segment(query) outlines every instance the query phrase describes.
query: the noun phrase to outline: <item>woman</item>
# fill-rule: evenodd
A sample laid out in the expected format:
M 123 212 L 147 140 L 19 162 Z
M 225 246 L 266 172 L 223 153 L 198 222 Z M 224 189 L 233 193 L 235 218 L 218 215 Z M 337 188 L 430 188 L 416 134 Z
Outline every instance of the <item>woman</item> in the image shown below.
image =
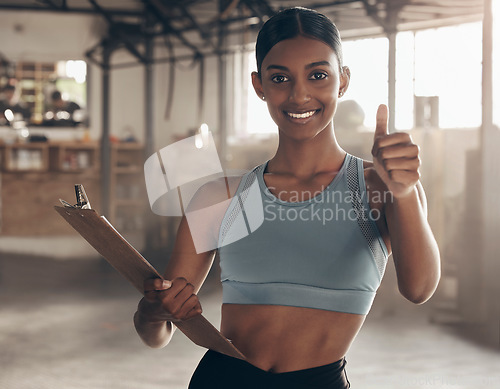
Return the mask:
M 214 217 L 207 225 L 207 236 L 212 233 L 219 249 L 223 292 L 221 331 L 248 359 L 243 361 L 208 350 L 191 379 L 190 388 L 348 388 L 344 357 L 365 319 L 383 275 L 388 255 L 392 250 L 400 292 L 410 301 L 420 304 L 429 299 L 436 289 L 440 276 L 439 250 L 427 221 L 425 195 L 419 180 L 419 150 L 407 133 L 387 134 L 387 107 L 379 106 L 373 149 L 373 164 L 350 155 L 337 144 L 332 122 L 338 100 L 349 87 L 350 71 L 343 63 L 339 33 L 331 21 L 317 12 L 300 7 L 282 11 L 267 21 L 258 35 L 256 50 L 258 71 L 251 75 L 256 93 L 267 103 L 269 111 L 279 130 L 279 145 L 274 157 L 237 180 L 228 181 L 234 198 L 222 217 Z M 197 294 L 212 264 L 215 250 L 197 254 L 186 219 L 182 219 L 172 257 L 165 272 L 165 281 L 151 280 L 145 283 L 145 298 L 141 300 L 135 318 L 136 328 L 144 342 L 152 347 L 163 347 L 170 341 L 175 323 L 202 313 Z M 245 216 L 246 224 L 258 210 L 242 200 L 253 184 L 257 185 L 265 216 L 262 224 L 244 238 L 235 233 L 237 216 Z M 202 188 L 192 202 L 195 209 L 221 200 L 226 187 L 215 182 Z

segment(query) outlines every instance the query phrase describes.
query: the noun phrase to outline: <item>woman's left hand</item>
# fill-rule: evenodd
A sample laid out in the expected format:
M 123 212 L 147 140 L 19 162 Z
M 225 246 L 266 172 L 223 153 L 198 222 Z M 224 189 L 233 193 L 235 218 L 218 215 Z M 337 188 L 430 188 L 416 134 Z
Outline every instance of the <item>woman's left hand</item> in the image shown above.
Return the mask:
M 388 133 L 388 111 L 386 105 L 381 104 L 377 111 L 377 120 L 372 151 L 374 167 L 376 172 L 392 193 L 395 198 L 401 198 L 410 194 L 414 189 L 420 177 L 419 169 L 420 165 L 419 152 L 419 147 L 412 140 L 410 135 L 404 132 Z

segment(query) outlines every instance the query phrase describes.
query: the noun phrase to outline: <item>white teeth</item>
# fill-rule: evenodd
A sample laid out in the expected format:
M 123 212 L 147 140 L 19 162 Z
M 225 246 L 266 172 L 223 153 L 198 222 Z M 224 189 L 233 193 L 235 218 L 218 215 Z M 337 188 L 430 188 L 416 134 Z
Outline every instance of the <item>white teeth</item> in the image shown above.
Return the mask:
M 311 111 L 300 114 L 296 113 L 287 112 L 288 115 L 293 118 L 302 119 L 307 118 L 312 116 L 316 111 L 314 110 L 315 111 Z

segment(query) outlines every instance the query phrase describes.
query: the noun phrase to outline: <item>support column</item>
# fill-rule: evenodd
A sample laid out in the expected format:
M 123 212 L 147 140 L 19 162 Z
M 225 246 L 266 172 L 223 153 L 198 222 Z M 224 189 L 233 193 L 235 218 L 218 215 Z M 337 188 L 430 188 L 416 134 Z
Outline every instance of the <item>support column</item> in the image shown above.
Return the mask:
M 102 130 L 100 150 L 101 153 L 100 157 L 101 175 L 101 213 L 107 217 L 110 217 L 110 191 L 111 169 L 111 154 L 110 131 L 110 60 L 112 49 L 109 45 L 104 45 L 103 49 L 102 62 Z
M 389 133 L 392 133 L 396 131 L 395 124 L 396 100 L 396 33 L 397 32 L 393 31 L 388 34 L 389 48 L 388 73 L 388 100 L 389 118 L 388 123 Z
M 494 43 L 493 28 L 492 0 L 484 0 L 483 35 L 482 82 L 482 123 L 480 137 L 480 153 L 482 157 L 480 169 L 482 187 L 481 200 L 482 207 L 481 222 L 482 232 L 481 281 L 481 315 L 484 322 L 484 329 L 480 328 L 478 332 L 484 336 L 484 341 L 488 344 L 500 348 L 500 286 L 497 281 L 500 273 L 500 261 L 498 257 L 500 250 L 500 242 L 498 238 L 498 231 L 500 227 L 500 204 L 498 200 L 498 191 L 500 179 L 500 157 L 497 149 L 500 142 L 500 131 L 493 123 L 493 51 Z
M 483 34 L 482 83 L 482 117 L 481 140 L 481 145 L 484 146 L 487 131 L 492 128 L 493 124 L 493 72 L 492 68 L 493 56 L 493 25 L 492 4 L 492 0 L 484 0 Z
M 147 34 L 145 38 L 144 67 L 144 123 L 145 127 L 144 132 L 144 161 L 155 153 L 154 114 L 154 74 L 153 70 L 154 58 L 154 36 Z M 160 221 L 157 216 L 148 211 L 144 215 L 145 239 L 145 247 L 150 250 L 159 246 L 158 242 L 162 240 L 158 235 L 162 228 Z M 151 23 L 152 15 L 147 15 L 147 19 L 146 23 Z
M 218 78 L 219 82 L 218 97 L 218 118 L 219 128 L 217 146 L 223 169 L 226 167 L 227 143 L 227 114 L 226 116 L 227 102 L 227 58 L 225 53 L 226 43 L 226 27 L 224 22 L 222 19 L 219 23 L 218 40 L 217 48 L 219 52 L 218 57 Z M 229 4 L 228 0 L 219 0 L 219 8 L 220 12 L 223 12 Z
M 375 22 L 383 28 L 389 42 L 388 69 L 388 104 L 389 115 L 388 128 L 390 133 L 395 132 L 396 93 L 396 39 L 399 13 L 403 5 L 397 2 L 387 1 L 385 5 L 385 9 L 386 13 L 385 18 L 379 15 L 377 8 L 366 0 L 362 0 L 368 16 L 372 18 Z
M 153 72 L 154 52 L 154 39 L 152 35 L 147 35 L 145 39 L 145 73 L 144 71 L 145 78 L 145 110 L 144 108 L 145 116 L 145 159 L 155 152 L 154 125 L 154 82 L 153 78 L 154 74 Z
M 385 31 L 387 35 L 389 45 L 388 50 L 388 99 L 389 119 L 388 124 L 389 132 L 391 133 L 395 132 L 396 94 L 396 42 L 399 8 L 392 7 L 387 10 L 387 18 L 385 26 Z

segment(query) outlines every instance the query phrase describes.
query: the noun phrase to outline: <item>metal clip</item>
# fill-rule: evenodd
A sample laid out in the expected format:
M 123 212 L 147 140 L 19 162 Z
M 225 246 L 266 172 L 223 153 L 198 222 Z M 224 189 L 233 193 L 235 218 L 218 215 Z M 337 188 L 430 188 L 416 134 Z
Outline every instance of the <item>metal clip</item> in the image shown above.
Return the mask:
M 64 200 L 60 199 L 59 200 L 64 207 L 69 208 L 76 208 L 75 206 L 71 204 Z
M 60 199 L 59 200 L 63 206 L 67 208 L 80 209 L 91 209 L 91 206 L 85 191 L 84 187 L 80 184 L 76 184 L 75 186 L 75 190 L 77 203 L 73 205 L 64 200 Z
M 91 206 L 85 191 L 84 187 L 80 184 L 76 184 L 75 186 L 75 190 L 77 202 L 78 203 L 74 206 L 81 209 L 91 209 Z

